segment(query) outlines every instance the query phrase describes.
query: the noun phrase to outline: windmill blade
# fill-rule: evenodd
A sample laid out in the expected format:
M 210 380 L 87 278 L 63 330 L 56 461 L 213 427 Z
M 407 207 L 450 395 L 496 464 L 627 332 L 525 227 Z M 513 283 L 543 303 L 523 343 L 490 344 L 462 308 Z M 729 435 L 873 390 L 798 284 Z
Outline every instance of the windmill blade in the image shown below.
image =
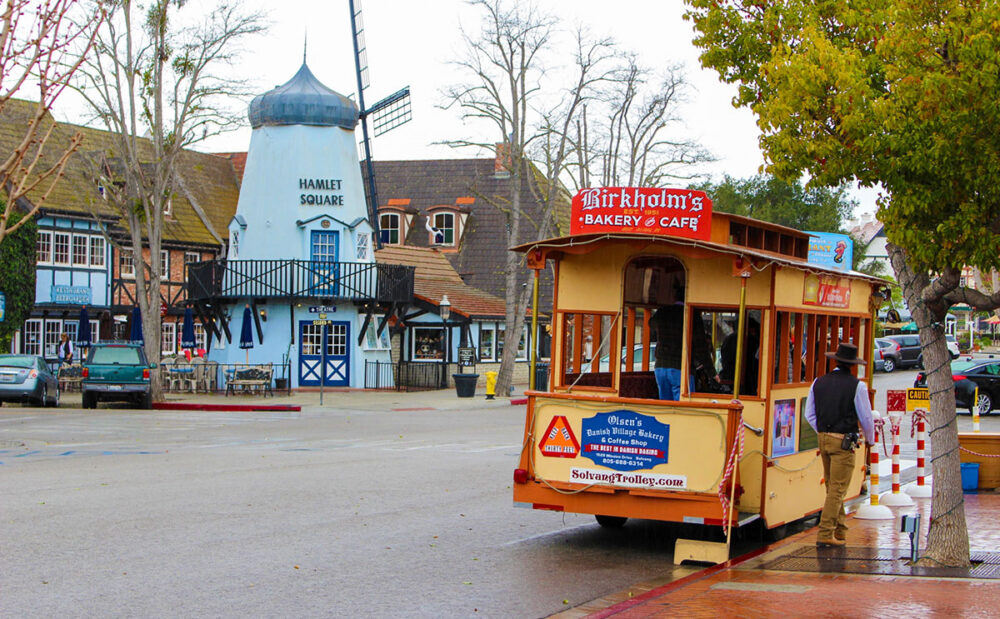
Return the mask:
M 373 134 L 376 137 L 405 123 L 412 119 L 409 87 L 406 87 L 376 103 L 365 113 L 371 117 Z
M 360 0 L 351 0 L 352 18 L 352 31 L 354 38 L 354 44 L 356 56 L 356 64 L 359 80 L 360 89 L 367 89 L 370 85 L 366 46 Z

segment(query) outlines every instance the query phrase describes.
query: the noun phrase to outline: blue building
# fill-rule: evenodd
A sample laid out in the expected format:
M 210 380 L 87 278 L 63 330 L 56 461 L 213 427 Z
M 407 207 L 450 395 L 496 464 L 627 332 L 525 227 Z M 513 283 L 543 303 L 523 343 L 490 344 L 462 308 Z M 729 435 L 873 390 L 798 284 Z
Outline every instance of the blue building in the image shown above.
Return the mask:
M 214 318 L 210 358 L 223 364 L 287 362 L 290 366 L 290 387 L 364 386 L 364 361 L 390 361 L 390 350 L 376 343 L 385 340 L 390 319 L 413 300 L 413 267 L 376 263 L 354 131 L 359 119 L 358 107 L 348 98 L 322 85 L 304 64 L 293 78 L 283 85 L 253 99 L 248 114 L 253 129 L 237 209 L 228 226 L 228 254 L 225 260 L 202 262 L 189 267 L 189 295 L 201 312 Z M 245 308 L 251 308 L 253 344 L 249 349 L 239 347 Z

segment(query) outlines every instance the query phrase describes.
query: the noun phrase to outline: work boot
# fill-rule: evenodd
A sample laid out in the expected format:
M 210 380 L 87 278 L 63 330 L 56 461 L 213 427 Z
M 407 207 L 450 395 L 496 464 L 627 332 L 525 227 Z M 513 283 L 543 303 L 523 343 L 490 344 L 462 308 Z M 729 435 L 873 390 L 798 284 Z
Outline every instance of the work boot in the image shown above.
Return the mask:
M 842 547 L 846 545 L 846 541 L 840 539 L 834 538 L 827 539 L 817 539 L 816 546 L 821 548 L 826 547 Z

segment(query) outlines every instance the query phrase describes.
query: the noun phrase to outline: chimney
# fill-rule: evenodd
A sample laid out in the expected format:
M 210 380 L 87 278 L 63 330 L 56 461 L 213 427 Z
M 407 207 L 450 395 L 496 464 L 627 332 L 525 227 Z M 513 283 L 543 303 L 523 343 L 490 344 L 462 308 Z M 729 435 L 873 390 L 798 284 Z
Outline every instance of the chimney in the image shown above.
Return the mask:
M 510 178 L 510 173 L 509 167 L 510 163 L 510 156 L 509 154 L 510 144 L 506 142 L 504 143 L 496 143 L 495 148 L 494 178 Z

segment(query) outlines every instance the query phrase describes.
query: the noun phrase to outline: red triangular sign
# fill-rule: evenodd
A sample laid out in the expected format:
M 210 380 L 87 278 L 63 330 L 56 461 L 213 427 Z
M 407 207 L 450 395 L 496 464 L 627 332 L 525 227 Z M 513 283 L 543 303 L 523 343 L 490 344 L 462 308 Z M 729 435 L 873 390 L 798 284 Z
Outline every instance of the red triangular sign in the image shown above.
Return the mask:
M 539 445 L 541 452 L 543 456 L 554 457 L 574 458 L 580 453 L 580 445 L 572 431 L 567 420 L 564 416 L 554 416 Z

